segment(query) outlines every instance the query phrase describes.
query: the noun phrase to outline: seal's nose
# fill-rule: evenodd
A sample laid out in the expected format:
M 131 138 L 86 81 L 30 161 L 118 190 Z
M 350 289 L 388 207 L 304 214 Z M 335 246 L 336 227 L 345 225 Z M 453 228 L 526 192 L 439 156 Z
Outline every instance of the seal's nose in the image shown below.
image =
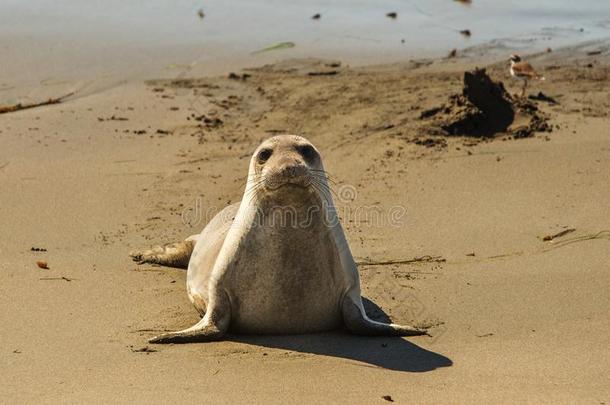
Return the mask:
M 277 163 L 276 168 L 269 171 L 266 176 L 266 185 L 271 188 L 276 188 L 284 184 L 290 184 L 307 186 L 308 182 L 308 168 L 301 162 L 297 159 L 283 159 L 283 161 Z
M 307 169 L 304 165 L 294 162 L 289 164 L 285 165 L 281 168 L 281 175 L 288 179 L 293 179 L 298 178 L 303 176 L 307 174 Z
M 290 165 L 286 167 L 285 167 L 283 171 L 283 174 L 287 177 L 293 178 L 303 174 L 300 166 L 296 165 Z
M 278 170 L 280 175 L 286 178 L 294 178 L 302 176 L 306 174 L 307 170 L 302 161 L 301 161 L 293 156 L 285 157 L 278 162 Z

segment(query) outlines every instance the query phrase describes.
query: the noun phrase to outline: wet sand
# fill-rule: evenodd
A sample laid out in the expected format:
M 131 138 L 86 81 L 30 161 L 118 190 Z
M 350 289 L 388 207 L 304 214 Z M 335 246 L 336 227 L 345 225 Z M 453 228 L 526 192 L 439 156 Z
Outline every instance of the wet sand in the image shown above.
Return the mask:
M 503 81 L 510 93 L 518 93 L 520 85 L 509 79 L 505 60 L 441 59 L 354 68 L 324 60 L 293 60 L 236 73 L 250 75 L 244 80 L 215 77 L 130 83 L 75 100 L 0 116 L 0 224 L 0 276 L 3 331 L 0 335 L 0 394 L 14 403 L 100 402 L 311 403 L 385 403 L 388 395 L 397 403 L 608 403 L 610 275 L 609 222 L 610 116 L 610 62 L 607 42 L 528 57 L 548 80 L 530 85 L 529 95 L 543 91 L 560 103 L 535 102 L 553 129 L 521 140 L 503 134 L 491 139 L 430 135 L 420 113 L 446 103 L 449 95 L 460 92 L 463 71 L 484 65 L 493 79 Z M 261 140 L 280 131 L 306 135 L 321 150 L 328 171 L 336 182 L 337 202 L 352 251 L 359 261 L 388 262 L 430 256 L 445 259 L 402 264 L 360 265 L 364 295 L 394 320 L 430 325 L 432 337 L 366 338 L 334 333 L 300 336 L 232 336 L 225 342 L 162 346 L 147 344 L 148 337 L 194 324 L 198 317 L 185 295 L 185 271 L 133 264 L 128 255 L 129 250 L 178 240 L 200 231 L 210 214 L 241 198 L 250 153 Z M 399 205 L 406 210 L 399 223 L 385 227 L 352 213 L 363 207 L 385 213 Z M 547 242 L 543 238 L 573 227 L 575 231 Z M 36 260 L 47 260 L 50 270 L 37 268 Z M 434 138 L 431 148 L 415 142 Z
M 417 58 L 439 58 L 456 49 L 460 52 L 475 52 L 486 57 L 505 58 L 509 52 L 527 53 L 610 37 L 610 3 L 600 0 L 540 0 L 536 2 L 516 0 L 506 3 L 487 0 L 475 1 L 469 4 L 448 0 L 411 0 L 403 2 L 388 0 L 372 2 L 345 0 L 276 1 L 258 0 L 221 0 L 170 2 L 163 0 L 150 0 L 145 3 L 111 0 L 100 2 L 29 0 L 25 1 L 6 0 L 0 14 L 0 45 L 2 60 L 2 75 L 0 79 L 0 103 L 29 102 L 73 92 L 80 98 L 126 83 L 154 78 L 196 77 L 225 74 L 228 70 L 262 65 L 287 59 L 308 57 L 337 58 L 352 66 L 400 62 Z M 255 52 L 282 42 L 292 42 L 293 47 L 267 52 Z M 464 29 L 471 31 L 469 37 L 459 33 Z M 387 18 L 389 12 L 396 12 L 396 18 Z M 320 14 L 320 19 L 312 19 L 313 14 Z

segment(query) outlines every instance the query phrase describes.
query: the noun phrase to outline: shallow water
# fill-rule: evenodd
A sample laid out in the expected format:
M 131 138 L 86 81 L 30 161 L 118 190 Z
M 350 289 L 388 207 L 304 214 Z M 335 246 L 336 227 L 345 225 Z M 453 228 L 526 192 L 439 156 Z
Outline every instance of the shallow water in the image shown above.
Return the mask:
M 143 78 L 225 73 L 232 70 L 286 58 L 307 56 L 337 58 L 353 64 L 387 62 L 444 55 L 453 48 L 463 49 L 495 41 L 495 48 L 501 53 L 524 52 L 610 37 L 610 1 L 606 0 L 528 0 L 473 0 L 469 6 L 450 0 L 375 1 L 349 0 L 299 2 L 282 0 L 185 1 L 175 2 L 156 0 L 121 1 L 33 0 L 29 1 L 3 0 L 0 4 L 0 44 L 2 51 L 2 75 L 0 79 L 0 103 L 76 90 L 81 94 L 88 94 L 124 81 Z M 287 40 L 296 44 L 293 48 L 251 54 L 256 50 Z M 471 38 L 459 34 L 463 28 L 472 31 Z M 397 19 L 386 18 L 387 12 L 397 12 Z M 197 11 L 203 7 L 205 18 L 198 18 Z M 309 18 L 316 13 L 322 14 L 319 20 Z M 494 47 L 486 47 L 484 52 L 493 52 Z

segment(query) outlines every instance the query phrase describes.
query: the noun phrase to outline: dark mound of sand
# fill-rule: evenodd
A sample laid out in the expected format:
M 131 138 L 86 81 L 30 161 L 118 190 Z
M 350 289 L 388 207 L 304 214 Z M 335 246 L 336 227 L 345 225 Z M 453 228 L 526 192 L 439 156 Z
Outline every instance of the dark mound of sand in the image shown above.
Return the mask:
M 464 72 L 463 89 L 462 94 L 455 94 L 450 96 L 448 102 L 438 107 L 423 111 L 419 118 L 433 121 L 427 126 L 430 134 L 454 136 L 492 137 L 498 134 L 511 134 L 517 138 L 530 136 L 537 132 L 546 131 L 550 132 L 551 128 L 547 121 L 547 117 L 539 111 L 535 103 L 529 100 L 521 98 L 514 98 L 506 91 L 502 82 L 494 82 L 486 73 L 485 69 L 475 69 L 473 72 Z

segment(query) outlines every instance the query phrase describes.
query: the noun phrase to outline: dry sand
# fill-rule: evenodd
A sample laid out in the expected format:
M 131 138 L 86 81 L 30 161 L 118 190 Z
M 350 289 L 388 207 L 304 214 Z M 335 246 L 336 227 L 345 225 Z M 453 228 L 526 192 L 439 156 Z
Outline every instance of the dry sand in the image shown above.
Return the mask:
M 291 61 L 248 71 L 247 80 L 213 78 L 128 84 L 91 96 L 0 116 L 0 253 L 2 331 L 0 338 L 0 398 L 8 403 L 320 403 L 386 403 L 385 395 L 397 403 L 607 403 L 610 399 L 610 232 L 610 76 L 608 47 L 598 44 L 602 55 L 586 55 L 590 48 L 576 48 L 530 58 L 547 77 L 547 82 L 531 84 L 530 93 L 541 91 L 558 99 L 559 105 L 537 102 L 554 130 L 521 140 L 502 135 L 492 140 L 430 136 L 420 112 L 444 104 L 449 95 L 460 91 L 462 73 L 478 64 L 471 60 L 453 59 L 360 68 L 329 66 L 330 61 Z M 160 346 L 146 344 L 148 338 L 160 332 L 192 325 L 198 317 L 186 298 L 183 270 L 135 265 L 127 255 L 132 249 L 179 240 L 201 230 L 210 214 L 241 198 L 249 155 L 261 139 L 278 132 L 300 133 L 316 143 L 334 180 L 347 237 L 357 260 L 382 262 L 440 255 L 446 261 L 360 266 L 364 294 L 395 320 L 430 325 L 433 337 L 368 338 L 336 333 L 302 336 L 232 336 L 225 342 Z M 372 212 L 386 213 L 397 205 L 407 209 L 399 224 L 385 227 L 369 219 Z M 503 81 L 512 93 L 518 92 L 518 84 L 509 80 L 505 61 L 486 66 L 494 79 Z M 569 228 L 577 230 L 550 242 L 541 238 Z M 36 260 L 48 261 L 49 270 L 37 268 Z

